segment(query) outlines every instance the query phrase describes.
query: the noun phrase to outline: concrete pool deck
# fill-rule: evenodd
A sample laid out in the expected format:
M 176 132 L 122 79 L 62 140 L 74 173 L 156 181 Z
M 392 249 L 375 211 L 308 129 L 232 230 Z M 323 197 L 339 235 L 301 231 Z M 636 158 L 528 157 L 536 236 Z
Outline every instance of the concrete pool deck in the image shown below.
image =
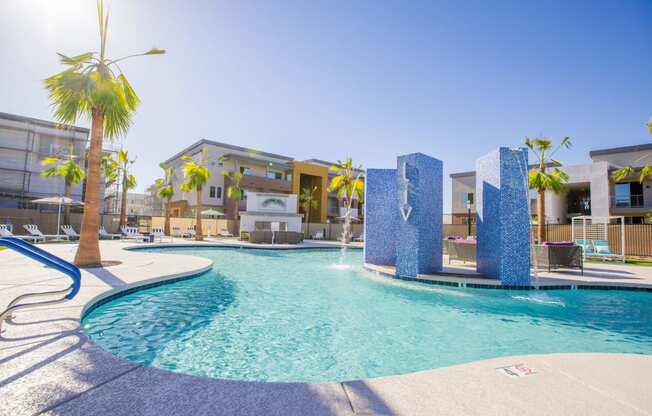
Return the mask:
M 88 339 L 79 326 L 79 318 L 85 306 L 95 299 L 146 282 L 196 274 L 213 267 L 210 260 L 186 254 L 144 253 L 123 248 L 146 245 L 114 241 L 102 241 L 103 259 L 122 262 L 114 267 L 83 270 L 81 290 L 74 301 L 18 313 L 14 323 L 5 324 L 0 343 L 0 415 L 186 415 L 367 415 L 378 414 L 425 415 L 446 414 L 521 415 L 577 414 L 596 415 L 652 415 L 652 356 L 617 354 L 560 354 L 505 357 L 403 375 L 340 383 L 260 383 L 219 380 L 174 373 L 126 361 L 107 352 Z M 0 308 L 21 293 L 59 289 L 69 284 L 69 278 L 9 250 L 0 252 Z M 77 244 L 48 244 L 41 247 L 66 259 L 73 259 Z M 606 271 L 613 282 L 631 276 Z M 308 242 L 302 247 L 323 247 L 334 243 Z M 188 241 L 176 241 L 173 245 L 196 244 Z M 500 368 L 521 365 L 505 371 Z M 204 245 L 230 243 L 208 242 Z
M 558 269 L 554 271 L 539 271 L 538 287 L 543 288 L 555 288 L 560 287 L 573 288 L 641 288 L 652 292 L 652 267 L 623 264 L 619 262 L 612 262 L 596 263 L 585 263 L 584 274 L 578 269 Z M 476 272 L 475 264 L 456 261 L 449 264 L 447 260 L 448 256 L 444 255 L 444 267 L 442 273 L 426 274 L 418 275 L 418 279 L 426 282 L 464 286 L 471 285 L 492 286 L 501 287 L 500 281 L 495 279 L 489 279 Z M 395 270 L 394 266 L 365 264 L 367 269 L 388 275 L 395 275 Z

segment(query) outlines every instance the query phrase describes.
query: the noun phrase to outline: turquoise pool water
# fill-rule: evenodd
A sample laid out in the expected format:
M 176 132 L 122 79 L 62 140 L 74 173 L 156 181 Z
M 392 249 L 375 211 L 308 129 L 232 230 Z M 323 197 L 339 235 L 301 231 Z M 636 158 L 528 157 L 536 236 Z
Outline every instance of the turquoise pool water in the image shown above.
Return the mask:
M 340 381 L 405 373 L 500 356 L 533 353 L 575 352 L 614 352 L 652 354 L 652 293 L 605 291 L 541 291 L 537 292 L 472 289 L 452 289 L 391 279 L 362 269 L 362 251 L 315 250 L 275 251 L 217 248 L 164 250 L 207 257 L 215 261 L 214 270 L 199 277 L 129 294 L 99 307 L 84 318 L 82 326 L 94 341 L 123 358 L 178 372 L 226 379 L 280 381 Z

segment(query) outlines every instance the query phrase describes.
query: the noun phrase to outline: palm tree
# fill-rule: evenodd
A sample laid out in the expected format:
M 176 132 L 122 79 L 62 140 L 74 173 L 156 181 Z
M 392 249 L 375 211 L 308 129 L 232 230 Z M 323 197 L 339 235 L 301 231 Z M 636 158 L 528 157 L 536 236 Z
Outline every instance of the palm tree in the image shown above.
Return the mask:
M 560 194 L 565 188 L 565 183 L 568 179 L 568 175 L 558 168 L 562 163 L 552 157 L 561 147 L 569 148 L 573 145 L 568 137 L 564 137 L 556 148 L 551 151 L 553 147 L 552 141 L 547 138 L 537 138 L 533 140 L 526 137 L 525 144 L 535 155 L 537 159 L 537 167 L 531 169 L 528 174 L 528 180 L 530 189 L 534 189 L 538 192 L 537 205 L 537 239 L 540 245 L 545 239 L 545 191 L 551 191 L 556 194 Z M 545 169 L 551 164 L 556 166 L 549 172 Z
M 239 226 L 238 213 L 239 209 L 238 205 L 244 194 L 244 190 L 241 186 L 241 181 L 243 174 L 237 171 L 231 172 L 223 171 L 224 177 L 229 179 L 229 186 L 227 187 L 226 194 L 229 199 L 235 200 L 235 218 L 237 226 L 237 231 L 239 231 Z
M 171 200 L 174 195 L 174 188 L 172 180 L 174 171 L 173 168 L 163 163 L 159 165 L 164 171 L 164 177 L 156 180 L 155 184 L 157 191 L 157 196 L 162 199 L 165 199 L 166 203 L 165 208 L 165 213 L 164 234 L 168 236 L 170 235 L 170 226 Z
M 42 165 L 49 168 L 42 172 L 42 176 L 48 178 L 53 177 L 62 178 L 64 181 L 64 196 L 70 198 L 72 190 L 72 186 L 80 184 L 84 180 L 85 174 L 84 169 L 74 162 L 77 157 L 73 153 L 73 148 L 71 145 L 68 154 L 48 157 L 42 161 Z M 70 205 L 64 206 L 64 224 L 70 225 Z
M 612 173 L 612 177 L 616 182 L 620 182 L 626 179 L 635 175 L 636 169 L 631 165 L 627 165 L 623 167 L 618 169 Z M 642 167 L 638 173 L 639 177 L 639 182 L 643 182 L 647 179 L 652 180 L 652 165 L 647 164 Z M 646 124 L 648 130 L 651 135 L 652 133 L 652 116 Z M 639 161 L 645 158 L 649 158 L 651 154 L 645 154 Z
M 196 191 L 196 196 L 195 214 L 196 216 L 196 241 L 203 241 L 202 216 L 202 193 L 203 185 L 205 185 L 211 174 L 210 170 L 206 166 L 204 155 L 203 151 L 198 162 L 192 156 L 183 156 L 182 158 L 185 162 L 183 169 L 185 179 L 181 186 L 181 190 L 185 192 L 189 192 Z
M 128 190 L 135 188 L 137 184 L 135 176 L 129 172 L 129 166 L 135 162 L 135 159 L 130 161 L 128 151 L 120 150 L 114 158 L 106 155 L 103 159 L 103 168 L 107 186 L 118 183 L 120 183 L 122 188 L 121 200 L 120 217 L 119 227 L 121 228 L 126 225 L 127 211 L 127 202 Z
M 362 177 L 361 166 L 354 168 L 353 163 L 351 158 L 347 158 L 345 162 L 338 161 L 337 165 L 331 166 L 330 170 L 336 173 L 337 176 L 333 177 L 328 188 L 328 192 L 336 192 L 339 200 L 344 202 L 345 208 L 344 223 L 342 235 L 342 241 L 347 245 L 351 239 L 351 213 L 352 203 L 354 198 L 361 201 L 364 195 L 364 181 L 360 178 Z
M 68 68 L 44 80 L 44 85 L 49 94 L 49 100 L 54 109 L 54 117 L 63 124 L 74 124 L 79 118 L 89 118 L 91 122 L 90 146 L 88 153 L 88 168 L 85 189 L 84 212 L 82 221 L 80 241 L 74 262 L 80 266 L 101 265 L 101 254 L 99 248 L 99 200 L 101 180 L 101 165 L 103 141 L 104 137 L 111 139 L 126 134 L 132 121 L 132 117 L 139 103 L 139 98 L 117 64 L 123 60 L 138 56 L 164 54 L 164 50 L 154 48 L 144 53 L 116 59 L 106 57 L 107 36 L 109 15 L 104 13 L 103 0 L 98 0 L 97 4 L 99 25 L 100 45 L 99 52 L 89 52 L 70 57 L 59 53 L 60 61 Z
M 304 211 L 306 215 L 306 234 L 310 235 L 309 234 L 310 213 L 311 209 L 316 209 L 318 205 L 318 202 L 314 195 L 317 190 L 316 186 L 311 189 L 309 188 L 303 188 L 299 198 L 301 207 Z

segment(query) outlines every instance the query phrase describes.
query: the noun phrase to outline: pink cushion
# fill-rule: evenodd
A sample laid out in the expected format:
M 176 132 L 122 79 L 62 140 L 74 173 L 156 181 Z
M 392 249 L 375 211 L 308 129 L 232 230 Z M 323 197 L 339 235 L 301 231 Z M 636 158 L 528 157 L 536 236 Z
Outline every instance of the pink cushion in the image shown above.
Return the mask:
M 574 242 L 570 241 L 561 241 L 557 242 L 543 242 L 543 245 L 552 246 L 574 246 L 575 244 Z

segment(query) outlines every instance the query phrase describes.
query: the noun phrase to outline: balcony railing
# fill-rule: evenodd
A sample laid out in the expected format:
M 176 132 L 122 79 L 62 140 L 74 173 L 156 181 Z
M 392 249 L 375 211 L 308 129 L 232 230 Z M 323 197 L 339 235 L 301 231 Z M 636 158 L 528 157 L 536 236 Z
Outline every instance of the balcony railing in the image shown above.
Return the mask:
M 269 178 L 269 177 L 249 174 L 251 175 L 243 175 L 240 183 L 243 188 L 249 190 L 255 190 L 261 192 L 274 192 L 289 193 L 292 189 L 292 182 L 282 179 Z
M 612 198 L 611 205 L 614 208 L 641 208 L 645 207 L 643 195 L 631 195 L 627 196 L 616 196 Z

